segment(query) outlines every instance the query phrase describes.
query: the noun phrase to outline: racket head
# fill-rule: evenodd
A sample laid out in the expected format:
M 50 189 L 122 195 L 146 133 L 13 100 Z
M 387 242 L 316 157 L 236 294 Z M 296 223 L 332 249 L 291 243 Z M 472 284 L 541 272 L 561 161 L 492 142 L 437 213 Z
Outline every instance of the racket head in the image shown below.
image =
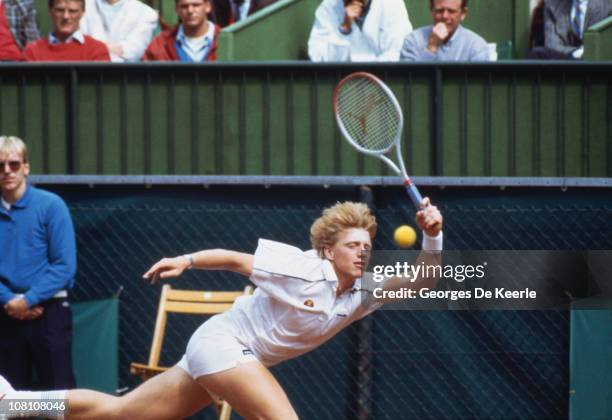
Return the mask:
M 354 147 L 361 152 L 373 155 L 381 155 L 386 153 L 399 142 L 403 125 L 403 119 L 401 109 L 395 96 L 385 83 L 372 74 L 365 72 L 357 72 L 349 75 L 340 81 L 334 90 L 333 99 L 334 112 L 338 126 L 346 140 Z

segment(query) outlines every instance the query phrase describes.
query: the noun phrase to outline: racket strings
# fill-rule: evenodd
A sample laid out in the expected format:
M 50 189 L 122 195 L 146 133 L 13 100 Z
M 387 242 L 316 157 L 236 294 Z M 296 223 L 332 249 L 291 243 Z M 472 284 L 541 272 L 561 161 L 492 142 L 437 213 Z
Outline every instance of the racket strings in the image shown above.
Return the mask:
M 385 90 L 377 83 L 367 78 L 361 77 L 346 81 L 341 87 L 338 93 L 337 102 L 338 115 L 347 132 L 357 145 L 371 151 L 386 151 L 393 145 L 400 128 L 400 119 L 399 112 Z

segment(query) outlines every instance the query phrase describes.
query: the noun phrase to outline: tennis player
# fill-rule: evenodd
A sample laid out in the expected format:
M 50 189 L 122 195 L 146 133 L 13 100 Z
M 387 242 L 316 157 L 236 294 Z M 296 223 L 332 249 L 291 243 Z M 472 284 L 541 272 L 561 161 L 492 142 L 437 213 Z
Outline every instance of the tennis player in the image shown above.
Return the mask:
M 248 276 L 257 287 L 253 295 L 238 298 L 231 309 L 208 320 L 195 331 L 187 346 L 186 353 L 177 365 L 144 383 L 128 394 L 118 397 L 88 390 L 37 392 L 16 391 L 0 376 L 0 397 L 3 393 L 7 399 L 67 399 L 69 408 L 68 417 L 78 419 L 178 419 L 186 417 L 209 405 L 215 399 L 220 398 L 226 401 L 245 418 L 294 420 L 297 415 L 284 391 L 270 372 L 269 367 L 312 350 L 352 323 L 380 307 L 382 303 L 364 304 L 361 292 L 361 277 L 376 231 L 376 221 L 365 204 L 344 202 L 325 209 L 309 230 L 313 250 L 304 252 L 290 245 L 261 239 L 254 255 L 221 249 L 204 250 L 188 255 L 161 259 L 142 276 L 151 282 L 177 277 L 188 269 L 228 270 Z M 424 231 L 422 248 L 426 251 L 442 250 L 442 214 L 425 197 L 416 216 L 417 225 Z M 432 279 L 420 279 L 410 284 L 415 288 L 432 287 Z

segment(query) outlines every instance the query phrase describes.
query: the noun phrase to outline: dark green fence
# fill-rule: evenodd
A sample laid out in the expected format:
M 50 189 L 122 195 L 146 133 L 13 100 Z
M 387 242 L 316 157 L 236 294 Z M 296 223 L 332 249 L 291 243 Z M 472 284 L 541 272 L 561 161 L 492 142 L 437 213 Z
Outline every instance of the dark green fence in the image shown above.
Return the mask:
M 612 176 L 612 64 L 596 63 L 441 64 L 344 66 L 288 63 L 185 65 L 169 63 L 153 65 L 5 65 L 0 68 L 0 132 L 23 136 L 32 148 L 34 172 L 54 174 L 174 174 L 385 175 L 387 168 L 376 159 L 360 156 L 342 140 L 334 122 L 331 99 L 333 88 L 342 76 L 356 70 L 370 70 L 386 80 L 402 104 L 405 120 L 403 139 L 404 155 L 410 173 L 417 175 L 472 176 Z

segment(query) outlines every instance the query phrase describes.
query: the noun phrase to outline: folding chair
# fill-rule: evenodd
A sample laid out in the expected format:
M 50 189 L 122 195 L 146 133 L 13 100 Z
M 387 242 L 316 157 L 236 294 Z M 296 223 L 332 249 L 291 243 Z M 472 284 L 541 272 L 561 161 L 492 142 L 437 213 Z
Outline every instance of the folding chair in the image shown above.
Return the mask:
M 165 284 L 162 288 L 148 364 L 131 362 L 130 373 L 134 375 L 139 375 L 145 381 L 170 368 L 159 366 L 160 355 L 165 333 L 168 313 L 211 315 L 223 312 L 231 307 L 237 297 L 252 294 L 253 288 L 249 285 L 242 291 L 200 291 L 172 289 L 169 284 Z M 231 413 L 231 407 L 226 401 L 216 401 L 216 405 L 219 415 L 219 420 L 229 420 Z

